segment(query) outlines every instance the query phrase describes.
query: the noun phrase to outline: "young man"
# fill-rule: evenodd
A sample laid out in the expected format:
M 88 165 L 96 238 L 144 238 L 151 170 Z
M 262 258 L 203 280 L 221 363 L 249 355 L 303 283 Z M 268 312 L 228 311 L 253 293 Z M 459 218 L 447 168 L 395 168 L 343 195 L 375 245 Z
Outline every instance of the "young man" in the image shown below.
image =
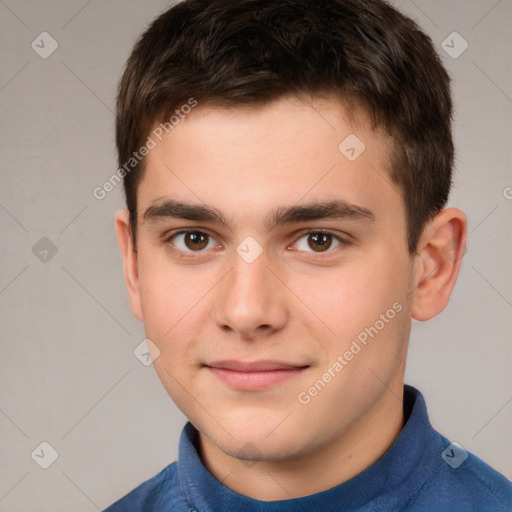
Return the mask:
M 444 208 L 449 195 L 453 158 L 449 78 L 427 36 L 410 20 L 382 0 L 184 0 L 160 16 L 141 37 L 129 59 L 120 86 L 117 107 L 117 147 L 128 207 L 115 215 L 131 309 L 144 326 L 155 370 L 172 399 L 189 420 L 180 437 L 179 459 L 106 510 L 113 511 L 398 511 L 509 511 L 512 506 L 512 483 L 484 463 L 435 431 L 430 424 L 421 392 L 403 383 L 411 319 L 428 320 L 444 310 L 457 279 L 466 242 L 466 216 L 457 208 Z

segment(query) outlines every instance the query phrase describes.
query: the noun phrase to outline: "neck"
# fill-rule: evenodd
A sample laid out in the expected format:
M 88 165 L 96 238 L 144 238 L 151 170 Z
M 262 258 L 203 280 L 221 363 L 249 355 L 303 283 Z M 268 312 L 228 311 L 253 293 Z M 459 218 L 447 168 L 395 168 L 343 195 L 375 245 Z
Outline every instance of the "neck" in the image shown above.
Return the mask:
M 199 446 L 202 460 L 210 472 L 221 482 L 233 491 L 251 498 L 265 501 L 282 500 L 307 496 L 321 492 L 347 481 L 361 472 L 381 457 L 398 437 L 404 423 L 403 404 L 403 380 L 386 390 L 374 407 L 347 431 L 333 441 L 306 455 L 280 461 L 255 461 L 251 463 L 228 456 L 203 435 L 199 434 Z

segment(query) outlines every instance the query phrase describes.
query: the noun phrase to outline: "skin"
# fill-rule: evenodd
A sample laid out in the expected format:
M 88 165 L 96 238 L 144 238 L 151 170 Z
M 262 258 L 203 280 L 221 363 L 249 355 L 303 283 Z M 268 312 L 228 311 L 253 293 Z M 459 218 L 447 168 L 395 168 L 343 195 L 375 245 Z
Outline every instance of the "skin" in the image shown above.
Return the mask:
M 414 257 L 407 250 L 404 202 L 397 187 L 389 180 L 387 168 L 389 141 L 384 133 L 371 130 L 364 115 L 357 112 L 352 123 L 340 101 L 334 98 L 303 100 L 288 96 L 264 106 L 228 108 L 200 105 L 147 155 L 147 169 L 138 189 L 137 249 L 135 253 L 126 209 L 116 213 L 116 227 L 123 259 L 126 284 L 133 314 L 144 324 L 146 335 L 154 344 L 154 369 L 174 402 L 200 432 L 200 455 L 211 473 L 233 491 L 261 500 L 278 500 L 315 494 L 348 480 L 376 461 L 391 445 L 404 425 L 402 397 L 406 354 L 412 318 L 425 321 L 440 313 L 448 302 L 460 268 L 466 241 L 466 217 L 456 208 L 444 209 L 426 225 Z M 261 390 L 234 390 L 203 365 L 226 358 L 243 361 L 276 360 L 309 366 L 285 381 Z M 323 219 L 265 228 L 264 217 L 275 208 L 341 199 L 372 211 L 375 220 Z M 350 348 L 352 341 L 397 302 L 402 308 L 307 404 L 299 403 L 298 394 L 307 390 Z M 217 222 L 167 218 L 144 220 L 145 210 L 167 199 L 216 207 L 230 221 L 229 228 Z M 305 230 L 329 230 L 349 243 L 339 243 L 332 237 L 332 246 L 315 251 Z M 353 132 L 367 146 L 364 152 L 352 163 L 337 148 Z M 163 240 L 177 228 L 196 228 L 207 234 L 208 245 L 198 250 L 183 235 Z M 249 264 L 235 250 L 250 235 L 264 251 Z

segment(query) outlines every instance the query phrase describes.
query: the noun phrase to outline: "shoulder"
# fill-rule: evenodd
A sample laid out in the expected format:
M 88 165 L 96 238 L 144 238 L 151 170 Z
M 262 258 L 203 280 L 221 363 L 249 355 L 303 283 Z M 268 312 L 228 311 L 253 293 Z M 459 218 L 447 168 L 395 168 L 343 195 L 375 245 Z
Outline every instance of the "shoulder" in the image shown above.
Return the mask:
M 512 508 L 512 482 L 475 455 L 460 448 L 453 449 L 453 444 L 443 437 L 446 446 L 443 457 L 439 457 L 439 465 L 417 494 L 410 501 L 407 510 L 422 511 L 431 510 L 435 504 L 435 510 L 453 512 L 460 511 L 469 512 L 476 511 L 510 512 Z
M 143 512 L 148 512 L 161 510 L 165 506 L 173 505 L 180 501 L 180 492 L 176 461 L 165 468 L 159 473 L 141 484 L 107 508 L 103 512 L 128 512 L 132 511 Z

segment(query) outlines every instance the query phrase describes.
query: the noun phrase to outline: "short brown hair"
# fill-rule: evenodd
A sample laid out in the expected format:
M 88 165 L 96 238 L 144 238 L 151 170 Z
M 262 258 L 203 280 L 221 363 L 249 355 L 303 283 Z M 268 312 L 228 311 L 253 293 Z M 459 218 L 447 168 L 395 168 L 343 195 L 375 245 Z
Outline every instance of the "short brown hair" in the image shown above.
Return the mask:
M 428 36 L 410 19 L 382 0 L 184 0 L 160 15 L 142 35 L 134 47 L 119 85 L 116 118 L 116 138 L 119 167 L 123 166 L 143 144 L 155 123 L 164 122 L 177 107 L 193 98 L 200 104 L 230 106 L 267 103 L 286 95 L 307 93 L 313 96 L 333 93 L 347 104 L 361 107 L 368 115 L 373 128 L 382 127 L 394 142 L 389 163 L 391 179 L 399 187 L 406 206 L 408 252 L 414 253 L 424 226 L 447 202 L 451 185 L 454 151 L 451 130 L 452 106 L 449 77 Z M 137 226 L 137 189 L 144 172 L 144 159 L 124 175 L 124 189 L 134 240 Z

